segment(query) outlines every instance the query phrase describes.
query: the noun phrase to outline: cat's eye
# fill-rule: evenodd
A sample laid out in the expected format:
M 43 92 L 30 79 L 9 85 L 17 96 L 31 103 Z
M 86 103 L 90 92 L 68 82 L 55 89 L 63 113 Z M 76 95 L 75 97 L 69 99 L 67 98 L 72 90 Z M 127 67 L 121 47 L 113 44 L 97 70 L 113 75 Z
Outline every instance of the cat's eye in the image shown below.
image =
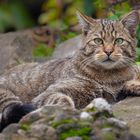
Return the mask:
M 115 40 L 115 44 L 119 45 L 123 44 L 124 40 L 123 38 L 118 38 Z
M 97 45 L 99 45 L 103 44 L 103 40 L 100 38 L 95 38 L 94 41 Z

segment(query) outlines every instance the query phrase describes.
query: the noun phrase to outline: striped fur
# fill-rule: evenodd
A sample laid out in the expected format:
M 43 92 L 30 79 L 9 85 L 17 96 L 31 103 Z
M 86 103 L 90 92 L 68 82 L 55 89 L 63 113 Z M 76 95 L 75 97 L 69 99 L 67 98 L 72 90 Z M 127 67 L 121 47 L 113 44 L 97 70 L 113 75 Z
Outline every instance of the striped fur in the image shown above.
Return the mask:
M 138 95 L 139 95 L 140 91 L 140 76 L 139 69 L 134 66 L 136 41 L 134 34 L 134 31 L 138 22 L 137 18 L 138 14 L 135 10 L 131 12 L 121 20 L 115 21 L 104 19 L 100 19 L 96 20 L 86 16 L 78 12 L 78 17 L 81 24 L 83 33 L 82 44 L 81 48 L 77 52 L 73 57 L 64 59 L 54 60 L 40 64 L 36 63 L 24 64 L 16 67 L 8 71 L 0 77 L 0 110 L 2 110 L 6 107 L 14 103 L 30 103 L 34 104 L 38 108 L 44 105 L 54 104 L 58 104 L 64 106 L 68 106 L 74 108 L 83 108 L 91 102 L 94 98 L 98 97 L 102 97 L 106 98 L 110 102 L 116 101 L 117 96 L 120 91 L 125 91 L 129 90 Z M 117 38 L 123 38 L 124 40 L 122 44 L 118 44 L 114 43 Z M 97 39 L 95 44 L 95 38 L 99 38 L 103 40 L 102 44 L 97 44 L 101 41 Z M 127 20 L 132 23 L 127 27 Z M 130 26 L 133 28 L 133 32 L 130 32 Z M 107 53 L 110 53 L 109 57 Z M 122 92 L 126 94 L 128 92 Z M 135 91 L 135 86 L 137 87 Z

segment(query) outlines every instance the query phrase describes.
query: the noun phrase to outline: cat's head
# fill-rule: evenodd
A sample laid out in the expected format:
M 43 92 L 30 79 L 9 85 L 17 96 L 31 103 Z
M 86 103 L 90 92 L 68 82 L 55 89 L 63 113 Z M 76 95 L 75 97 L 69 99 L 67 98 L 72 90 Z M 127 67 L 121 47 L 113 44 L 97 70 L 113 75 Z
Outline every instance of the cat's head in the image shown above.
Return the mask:
M 83 35 L 83 39 L 82 41 L 83 45 L 81 49 L 81 51 L 85 57 L 83 58 L 85 58 L 81 64 L 84 65 L 88 65 L 91 67 L 100 67 L 106 69 L 122 68 L 123 67 L 129 66 L 134 62 L 136 53 L 135 49 L 136 47 L 136 36 L 135 38 L 136 30 L 136 26 L 138 25 L 139 21 L 139 16 L 137 11 L 132 11 L 119 20 L 99 19 L 96 20 L 83 14 L 79 12 L 77 12 L 77 17 L 78 15 L 79 22 L 82 28 Z

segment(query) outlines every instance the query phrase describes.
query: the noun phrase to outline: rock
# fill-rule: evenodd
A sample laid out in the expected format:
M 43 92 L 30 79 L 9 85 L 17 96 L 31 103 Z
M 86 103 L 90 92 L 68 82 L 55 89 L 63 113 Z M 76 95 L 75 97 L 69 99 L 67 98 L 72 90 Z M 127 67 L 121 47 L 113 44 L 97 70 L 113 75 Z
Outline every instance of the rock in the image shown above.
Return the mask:
M 89 113 L 84 111 L 85 112 L 81 112 L 80 117 L 81 120 L 91 119 L 92 118 L 90 114 Z
M 43 35 L 46 33 L 47 28 L 45 27 L 38 27 L 36 28 L 35 28 L 27 30 L 15 32 L 6 33 L 4 34 L 0 34 L 0 74 L 4 72 L 4 70 L 6 70 L 12 67 L 22 63 L 25 62 L 30 62 L 34 61 L 33 53 L 33 49 L 34 49 L 37 43 L 41 42 L 45 42 L 47 39 L 44 38 L 47 36 Z M 42 34 L 40 33 L 41 31 L 42 33 Z
M 66 140 L 82 140 L 82 138 L 77 136 L 73 137 L 66 138 Z
M 85 108 L 90 109 L 94 107 L 98 110 L 101 111 L 107 110 L 108 112 L 112 113 L 112 110 L 111 106 L 105 99 L 101 98 L 96 98 Z
M 136 135 L 139 136 L 140 136 L 140 97 L 130 97 L 132 98 L 128 98 L 117 103 L 113 105 L 113 111 L 115 116 L 121 118 L 126 122 L 127 122 L 129 127 L 130 127 L 130 131 L 131 133 Z
M 63 58 L 72 56 L 81 46 L 81 35 L 79 35 L 66 41 L 57 46 L 57 48 L 55 49 L 52 57 L 55 58 Z
M 32 42 L 27 36 L 23 35 L 19 35 L 19 33 L 10 33 L 6 34 L 0 35 L 0 66 L 1 66 L 0 70 L 0 74 L 6 69 L 8 69 L 25 61 L 27 61 L 28 62 L 33 60 L 31 53 L 33 48 Z
M 17 132 L 18 128 L 19 130 L 19 125 L 15 123 L 11 124 L 3 130 L 3 134 L 8 134 L 6 133 L 11 134 Z
M 125 122 L 112 117 L 113 118 L 109 118 L 108 121 L 109 123 L 116 126 L 120 128 L 120 129 L 127 128 L 127 123 Z
M 36 123 L 38 124 L 31 125 L 29 132 L 31 132 L 27 135 L 30 137 L 35 137 L 39 139 L 39 138 L 43 138 L 47 140 L 57 140 L 57 136 L 56 131 L 54 128 L 50 127 L 45 124 L 41 123 L 41 124 Z
M 91 109 L 87 108 L 80 110 L 75 110 L 68 108 L 64 108 L 66 107 L 51 105 L 53 106 L 45 106 L 23 117 L 16 128 L 13 126 L 14 131 L 12 130 L 12 132 L 8 132 L 8 127 L 1 133 L 0 138 L 3 140 L 57 140 L 89 140 L 87 139 L 94 140 L 140 140 L 140 139 L 131 134 L 130 134 L 129 130 L 127 126 L 123 121 L 113 117 L 113 116 L 111 112 L 107 110 L 99 110 L 94 107 L 90 108 Z M 90 115 L 90 119 L 80 119 L 84 111 L 84 117 L 89 117 Z M 10 127 L 9 130 L 12 129 L 12 124 Z

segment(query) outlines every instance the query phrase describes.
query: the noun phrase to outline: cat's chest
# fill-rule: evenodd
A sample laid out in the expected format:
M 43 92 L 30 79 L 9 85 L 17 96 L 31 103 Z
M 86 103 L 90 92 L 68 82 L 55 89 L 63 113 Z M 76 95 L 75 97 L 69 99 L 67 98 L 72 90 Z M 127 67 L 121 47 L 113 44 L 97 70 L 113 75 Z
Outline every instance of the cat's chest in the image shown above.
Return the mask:
M 123 88 L 126 82 L 130 80 L 132 78 L 130 77 L 122 77 L 124 78 L 116 79 L 118 78 L 114 79 L 106 79 L 98 81 L 97 82 L 99 87 L 102 87 L 103 91 L 110 93 L 114 96 L 115 99 L 119 93 Z

